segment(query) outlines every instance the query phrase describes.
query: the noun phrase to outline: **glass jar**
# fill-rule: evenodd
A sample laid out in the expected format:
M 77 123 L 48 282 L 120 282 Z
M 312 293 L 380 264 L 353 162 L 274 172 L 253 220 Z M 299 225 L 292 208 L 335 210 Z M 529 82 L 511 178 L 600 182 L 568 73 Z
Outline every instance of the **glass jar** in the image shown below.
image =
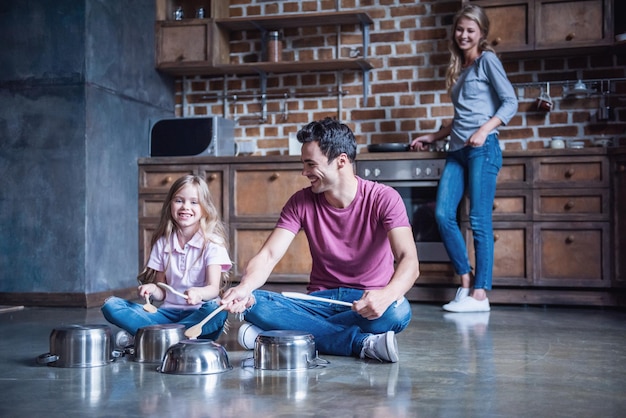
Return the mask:
M 283 46 L 280 31 L 270 31 L 269 33 L 267 49 L 267 61 L 272 62 L 280 62 L 282 59 L 282 54 Z

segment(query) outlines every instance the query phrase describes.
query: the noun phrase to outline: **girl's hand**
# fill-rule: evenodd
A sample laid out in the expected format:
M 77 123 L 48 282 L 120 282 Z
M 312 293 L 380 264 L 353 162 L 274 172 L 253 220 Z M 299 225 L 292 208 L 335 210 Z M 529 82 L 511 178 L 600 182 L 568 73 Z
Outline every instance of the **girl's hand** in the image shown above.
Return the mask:
M 146 295 L 152 295 L 156 292 L 158 288 L 157 287 L 154 283 L 150 283 L 148 284 L 144 284 L 139 286 L 138 289 L 138 295 L 142 298 L 146 297 L 144 296 Z
M 410 144 L 410 148 L 415 151 L 422 151 L 427 149 L 429 144 L 433 142 L 435 138 L 434 134 L 428 134 L 420 136 L 412 140 Z
M 202 296 L 202 292 L 200 289 L 193 287 L 189 288 L 184 292 L 188 295 L 187 304 L 191 305 L 195 305 L 201 303 L 203 300 Z

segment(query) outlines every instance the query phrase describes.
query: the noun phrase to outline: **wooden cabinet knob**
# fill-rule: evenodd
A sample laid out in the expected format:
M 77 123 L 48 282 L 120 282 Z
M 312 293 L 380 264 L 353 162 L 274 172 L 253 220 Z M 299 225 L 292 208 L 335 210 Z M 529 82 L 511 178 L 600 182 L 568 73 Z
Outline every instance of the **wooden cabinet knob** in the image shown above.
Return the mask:
M 170 184 L 172 182 L 173 178 L 170 176 L 165 177 L 162 181 L 162 184 L 165 185 Z
M 574 208 L 575 204 L 573 201 L 568 201 L 565 205 L 565 207 L 564 205 L 565 210 L 570 210 Z
M 218 177 L 216 173 L 213 173 L 209 175 L 207 179 L 210 182 L 215 181 Z
M 494 201 L 492 209 L 494 210 L 494 211 L 498 209 L 499 205 L 498 202 L 496 202 Z
M 626 164 L 620 164 L 618 167 L 618 171 L 621 172 L 625 172 L 626 170 Z
M 494 242 L 498 241 L 500 238 L 499 234 L 494 234 Z
M 574 236 L 572 235 L 568 235 L 565 240 L 566 244 L 572 244 L 574 241 Z
M 274 172 L 270 177 L 270 181 L 274 181 L 278 179 L 280 176 L 281 175 L 277 172 Z
M 501 37 L 497 37 L 493 39 L 492 44 L 494 46 L 496 46 L 500 44 L 502 40 Z
M 574 168 L 569 168 L 565 173 L 565 177 L 568 178 L 572 178 L 574 176 L 575 172 Z
M 572 41 L 575 37 L 575 33 L 572 32 L 566 35 L 566 41 Z

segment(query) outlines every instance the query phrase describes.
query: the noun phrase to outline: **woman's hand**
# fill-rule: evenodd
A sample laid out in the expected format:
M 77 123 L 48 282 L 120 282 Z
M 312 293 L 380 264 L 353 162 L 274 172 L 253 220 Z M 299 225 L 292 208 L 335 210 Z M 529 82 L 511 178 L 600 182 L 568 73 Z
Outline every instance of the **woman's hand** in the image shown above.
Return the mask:
M 483 146 L 486 140 L 487 136 L 485 133 L 484 135 L 480 129 L 470 136 L 470 138 L 465 142 L 466 146 L 475 147 L 479 147 Z
M 428 134 L 417 137 L 411 141 L 410 146 L 411 149 L 415 151 L 422 151 L 427 149 L 429 144 L 435 141 L 435 135 L 431 133 L 432 134 Z

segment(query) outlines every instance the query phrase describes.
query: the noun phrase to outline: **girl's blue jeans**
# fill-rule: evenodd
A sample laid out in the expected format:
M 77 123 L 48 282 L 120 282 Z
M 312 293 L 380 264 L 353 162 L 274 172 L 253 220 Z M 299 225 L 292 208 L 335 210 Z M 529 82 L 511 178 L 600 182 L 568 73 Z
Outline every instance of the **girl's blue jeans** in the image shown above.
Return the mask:
M 371 335 L 384 333 L 391 330 L 397 333 L 406 328 L 411 318 L 411 310 L 409 302 L 403 297 L 399 303 L 394 302 L 379 319 L 369 320 L 352 311 L 350 307 L 322 302 L 287 298 L 279 293 L 261 290 L 256 290 L 253 293 L 256 303 L 245 312 L 245 320 L 264 330 L 293 330 L 305 332 L 312 334 L 318 351 L 329 355 L 352 356 L 359 356 L 363 347 L 364 340 Z M 344 288 L 312 292 L 311 295 L 323 297 L 352 303 L 362 297 L 363 290 Z
M 496 134 L 490 134 L 482 147 L 467 147 L 448 153 L 445 166 L 439 182 L 435 215 L 442 240 L 457 274 L 462 275 L 470 272 L 471 268 L 465 241 L 457 220 L 457 211 L 462 198 L 466 192 L 469 200 L 469 221 L 473 236 L 475 255 L 475 279 L 474 288 L 490 290 L 492 285 L 492 275 L 494 259 L 494 243 L 492 219 L 493 204 L 495 196 L 497 175 L 502 165 L 502 154 Z
M 141 303 L 140 304 L 116 297 L 110 297 L 104 303 L 101 310 L 105 318 L 111 323 L 127 331 L 132 335 L 136 334 L 139 328 L 141 328 L 152 325 L 174 323 L 182 324 L 187 328 L 197 324 L 217 308 L 219 307 L 217 299 L 204 302 L 199 309 L 186 310 L 178 309 L 167 309 L 159 308 L 156 313 L 150 313 L 144 310 Z M 202 335 L 198 338 L 216 340 L 221 335 L 227 318 L 227 312 L 222 311 L 204 325 L 202 329 Z

